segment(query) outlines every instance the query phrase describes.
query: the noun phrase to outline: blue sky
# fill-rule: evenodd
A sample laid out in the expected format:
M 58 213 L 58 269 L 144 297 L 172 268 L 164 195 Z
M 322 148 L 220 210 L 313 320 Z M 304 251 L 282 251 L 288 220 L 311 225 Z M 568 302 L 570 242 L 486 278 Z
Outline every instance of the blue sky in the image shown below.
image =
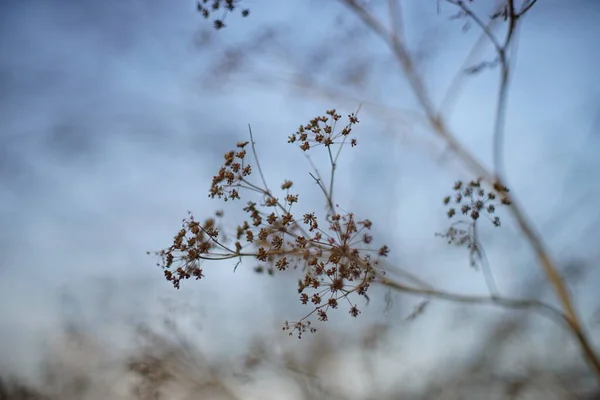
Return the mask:
M 350 114 L 363 101 L 357 147 L 344 152 L 337 180 L 339 205 L 375 222 L 378 239 L 392 247 L 392 260 L 450 290 L 485 293 L 484 279 L 469 267 L 465 253 L 447 247 L 433 235 L 447 227 L 441 202 L 455 180 L 470 178 L 430 132 L 413 124 L 414 101 L 383 46 L 334 1 L 318 8 L 315 2 L 250 2 L 250 18 L 232 18 L 227 29 L 215 34 L 194 10 L 194 2 L 128 0 L 90 1 L 8 1 L 0 13 L 0 136 L 0 222 L 0 318 L 3 367 L 29 369 L 47 332 L 58 329 L 65 314 L 100 329 L 124 317 L 141 322 L 155 321 L 162 312 L 162 297 L 197 306 L 205 326 L 202 334 L 211 349 L 242 350 L 247 332 L 271 331 L 286 319 L 299 316 L 293 278 L 282 283 L 253 275 L 250 263 L 233 274 L 231 264 L 206 267 L 206 282 L 187 282 L 179 293 L 170 288 L 145 252 L 167 246 L 188 209 L 203 218 L 223 205 L 206 197 L 211 178 L 221 164 L 222 156 L 236 141 L 246 139 L 248 122 L 252 126 L 264 170 L 274 185 L 289 177 L 299 183 L 304 208 L 323 207 L 302 154 L 285 142 L 298 125 L 333 107 Z M 579 259 L 591 268 L 576 297 L 586 321 L 592 318 L 598 275 L 598 235 L 600 94 L 599 5 L 593 1 L 564 2 L 549 0 L 536 3 L 520 30 L 516 72 L 511 86 L 505 157 L 509 183 L 561 265 Z M 435 2 L 405 2 L 407 36 L 437 105 L 479 33 L 475 27 L 462 34 L 460 23 L 447 20 L 452 11 L 445 5 L 437 16 Z M 469 81 L 447 119 L 459 138 L 488 164 L 491 160 L 491 124 L 498 72 L 487 71 Z M 508 219 L 502 231 L 484 231 L 486 250 L 500 287 L 507 292 L 518 290 L 519 282 L 540 273 L 531 254 Z M 442 342 L 432 332 L 447 323 L 449 306 L 437 304 L 407 331 L 409 343 L 431 349 L 413 362 L 434 363 L 446 346 L 478 331 L 476 325 L 450 331 Z M 262 34 L 271 26 L 277 39 L 250 53 L 247 70 L 225 79 L 210 73 L 222 50 Z M 366 65 L 365 59 L 372 60 L 371 73 L 362 87 L 342 87 L 340 65 Z M 384 316 L 381 298 L 360 319 L 395 321 L 420 300 L 402 296 L 397 311 Z M 297 90 L 290 82 L 297 70 L 314 71 L 316 90 Z M 360 322 L 339 317 L 332 323 L 344 327 Z M 233 219 L 237 211 L 225 208 Z

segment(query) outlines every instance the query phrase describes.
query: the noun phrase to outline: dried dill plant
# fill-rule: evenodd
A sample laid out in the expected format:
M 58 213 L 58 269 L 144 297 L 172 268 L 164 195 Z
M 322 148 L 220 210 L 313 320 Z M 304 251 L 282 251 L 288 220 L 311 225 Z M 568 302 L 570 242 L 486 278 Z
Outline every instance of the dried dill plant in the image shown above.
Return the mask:
M 371 221 L 357 219 L 353 213 L 338 211 L 339 207 L 332 206 L 333 172 L 342 147 L 349 143 L 353 148 L 358 142 L 351 136 L 352 129 L 359 121 L 355 113 L 348 115 L 347 123 L 339 130 L 336 125 L 342 117 L 334 110 L 328 110 L 324 115 L 314 118 L 287 139 L 290 144 L 298 143 L 301 150 L 305 152 L 321 146 L 327 149 L 331 161 L 332 175 L 329 187 L 316 178 L 331 211 L 323 221 L 314 213 L 294 214 L 294 206 L 299 200 L 299 194 L 292 192 L 293 182 L 287 179 L 281 184 L 279 196 L 270 191 L 259 164 L 251 131 L 250 141 L 238 142 L 235 148 L 224 155 L 224 164 L 213 178 L 208 197 L 229 201 L 241 200 L 244 191 L 260 196 L 260 202 L 248 201 L 243 209 L 248 217 L 238 225 L 232 240 L 228 240 L 219 227 L 216 219 L 222 217 L 222 212 L 200 224 L 191 213 L 183 221 L 182 227 L 175 237 L 170 247 L 156 253 L 160 259 L 159 265 L 163 270 L 166 278 L 178 289 L 182 280 L 193 278 L 200 279 L 204 277 L 202 266 L 203 261 L 237 259 L 239 264 L 244 258 L 256 259 L 257 265 L 254 271 L 261 272 L 266 270 L 271 274 L 288 270 L 301 270 L 302 276 L 298 282 L 299 301 L 312 309 L 303 318 L 294 322 L 286 321 L 282 328 L 301 337 L 303 333 L 316 331 L 309 318 L 315 314 L 319 321 L 327 321 L 329 310 L 345 307 L 354 318 L 361 313 L 354 297 L 365 296 L 372 281 L 383 271 L 379 265 L 380 258 L 388 255 L 388 247 L 372 248 Z M 247 148 L 250 143 L 260 181 L 252 179 L 255 169 L 249 162 Z

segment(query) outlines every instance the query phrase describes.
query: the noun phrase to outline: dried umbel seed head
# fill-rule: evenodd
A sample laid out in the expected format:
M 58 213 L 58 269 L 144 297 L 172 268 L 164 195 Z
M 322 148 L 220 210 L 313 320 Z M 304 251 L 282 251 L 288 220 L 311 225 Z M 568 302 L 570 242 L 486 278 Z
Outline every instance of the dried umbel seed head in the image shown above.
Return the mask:
M 193 278 L 200 279 L 204 276 L 199 262 L 204 258 L 210 256 L 211 252 L 219 246 L 220 231 L 215 218 L 209 218 L 202 224 L 195 220 L 191 213 L 188 213 L 189 217 L 184 219 L 180 231 L 174 236 L 173 243 L 169 248 L 153 253 L 161 259 L 157 265 L 161 267 L 167 280 L 172 282 L 175 288 L 179 289 L 181 280 Z M 216 218 L 221 218 L 223 214 L 222 210 L 215 213 Z
M 279 187 L 282 192 L 279 196 L 269 190 L 256 157 L 255 144 L 250 130 L 251 141 L 237 142 L 235 148 L 225 153 L 223 164 L 213 179 L 208 196 L 226 201 L 240 199 L 243 191 L 258 195 L 260 200 L 247 202 L 243 210 L 246 215 L 230 237 L 222 233 L 215 219 L 223 216 L 219 211 L 215 217 L 200 225 L 191 214 L 183 222 L 183 226 L 170 247 L 158 253 L 165 276 L 177 289 L 183 279 L 204 277 L 201 262 L 215 260 L 237 260 L 236 269 L 244 257 L 251 257 L 256 273 L 271 275 L 291 270 L 301 271 L 298 288 L 300 302 L 310 308 L 309 312 L 297 322 L 286 324 L 283 328 L 301 337 L 303 333 L 316 331 L 308 320 L 314 313 L 320 321 L 327 321 L 329 310 L 344 308 L 354 317 L 361 314 L 355 299 L 361 296 L 366 297 L 371 282 L 384 272 L 379 266 L 380 259 L 387 256 L 390 250 L 387 246 L 371 247 L 374 239 L 371 233 L 372 222 L 368 220 L 357 220 L 354 214 L 334 211 L 340 206 L 332 206 L 326 220 L 321 221 L 313 211 L 297 215 L 292 211 L 300 197 L 291 191 L 295 184 L 289 180 L 284 180 Z M 343 117 L 334 110 L 328 110 L 324 115 L 313 119 L 290 138 L 290 142 L 300 141 L 303 150 L 318 146 L 329 147 L 346 143 L 353 126 L 359 122 L 355 114 L 348 115 L 348 124 L 338 131 L 335 124 Z M 252 154 L 261 179 L 258 183 L 250 180 L 255 171 L 247 161 L 248 154 Z M 357 142 L 350 138 L 352 146 Z M 249 143 L 251 151 L 246 150 Z
M 220 17 L 213 20 L 214 29 L 219 30 L 226 27 L 224 21 L 228 13 L 231 13 L 241 8 L 240 4 L 243 0 L 197 0 L 197 10 L 204 18 L 208 19 L 213 13 L 218 12 Z M 247 17 L 250 13 L 250 9 L 241 9 L 240 13 L 242 17 Z
M 308 317 L 315 313 L 320 321 L 327 321 L 329 310 L 338 308 L 341 300 L 349 304 L 349 313 L 356 317 L 360 312 L 357 305 L 351 300 L 350 295 L 355 294 L 361 296 L 365 296 L 370 283 L 378 271 L 378 258 L 387 256 L 389 249 L 385 245 L 376 252 L 376 258 L 372 260 L 371 251 L 364 250 L 364 245 L 371 241 L 371 236 L 365 232 L 371 229 L 372 224 L 369 220 L 357 221 L 352 213 L 332 215 L 328 230 L 320 229 L 316 217 L 312 214 L 304 214 L 303 222 L 314 234 L 304 237 L 296 238 L 295 247 L 302 250 L 295 258 L 294 264 L 303 265 L 304 278 L 299 280 L 298 287 L 301 304 L 312 306 L 312 311 L 304 318 L 294 324 L 287 325 L 287 329 L 301 336 L 306 330 L 301 328 Z
M 488 191 L 483 187 L 481 179 L 477 179 L 465 184 L 463 181 L 457 181 L 453 186 L 453 194 L 443 198 L 443 202 L 448 208 L 446 212 L 447 216 L 454 221 L 445 233 L 437 233 L 436 236 L 444 238 L 450 244 L 467 247 L 469 250 L 471 265 L 475 267 L 477 258 L 481 255 L 476 236 L 476 223 L 483 217 L 487 218 L 493 226 L 498 227 L 502 225 L 499 217 L 495 215 L 497 207 L 503 205 L 510 205 L 510 201 L 507 194 L 508 190 L 504 185 L 494 184 L 494 190 Z M 463 219 L 459 218 L 459 212 Z M 496 199 L 500 197 L 500 202 Z
M 296 133 L 288 137 L 288 143 L 300 142 L 300 147 L 303 151 L 307 151 L 314 147 L 321 145 L 326 147 L 330 147 L 335 144 L 342 144 L 346 143 L 352 130 L 352 126 L 359 123 L 357 116 L 353 113 L 348 115 L 348 123 L 340 130 L 336 130 L 337 122 L 341 119 L 341 115 L 337 113 L 335 109 L 325 111 L 325 115 L 314 118 L 305 125 L 301 125 Z M 357 146 L 357 142 L 355 138 L 350 138 L 351 147 Z
M 444 205 L 448 206 L 447 215 L 450 218 L 457 216 L 457 209 L 460 210 L 460 214 L 469 217 L 472 222 L 479 220 L 482 215 L 486 216 L 494 226 L 500 226 L 500 219 L 496 216 L 491 216 L 496 212 L 496 208 L 500 205 L 509 205 L 511 204 L 507 194 L 509 190 L 504 186 L 496 182 L 493 186 L 495 191 L 487 191 L 482 185 L 482 179 L 479 178 L 466 184 L 461 181 L 457 181 L 453 186 L 454 194 L 443 198 Z M 496 200 L 499 195 L 501 199 L 500 203 Z
M 307 332 L 314 333 L 318 330 L 311 326 L 311 321 L 303 321 L 292 323 L 286 321 L 281 329 L 285 331 L 290 331 L 291 336 L 295 331 L 297 334 L 299 339 L 303 336 L 301 335 Z
M 247 151 L 243 148 L 250 142 L 238 142 L 236 146 L 236 150 L 230 150 L 224 154 L 224 161 L 223 165 L 218 172 L 213 178 L 209 193 L 209 197 L 214 198 L 216 197 L 225 201 L 232 200 L 240 200 L 240 189 L 247 189 L 253 185 L 247 180 L 253 172 L 252 166 L 247 163 Z

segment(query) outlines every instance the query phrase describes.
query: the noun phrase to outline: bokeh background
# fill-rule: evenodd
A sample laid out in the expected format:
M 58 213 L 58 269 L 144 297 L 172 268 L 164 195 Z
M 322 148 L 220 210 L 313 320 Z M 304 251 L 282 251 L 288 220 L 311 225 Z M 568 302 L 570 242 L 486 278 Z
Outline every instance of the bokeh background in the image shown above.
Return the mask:
M 36 388 L 50 388 L 43 368 L 48 357 L 63 360 L 74 354 L 67 326 L 103 349 L 82 357 L 76 370 L 104 380 L 103 387 L 116 387 L 129 372 L 121 358 L 137 355 L 140 325 L 169 339 L 174 328 L 207 363 L 223 364 L 220 374 L 235 370 L 256 341 L 263 340 L 273 372 L 242 384 L 231 378 L 239 398 L 301 398 L 301 385 L 281 374 L 285 351 L 316 355 L 334 353 L 317 371 L 344 398 L 381 398 L 392 389 L 418 393 L 480 360 L 493 343 L 503 343 L 485 361 L 496 377 L 517 381 L 532 370 L 552 371 L 553 378 L 569 371 L 584 380 L 574 385 L 587 391 L 587 370 L 570 336 L 537 315 L 432 301 L 416 320 L 406 319 L 425 299 L 376 289 L 357 321 L 339 310 L 316 336 L 299 341 L 279 331 L 283 321 L 304 316 L 295 291 L 295 276 L 259 276 L 248 261 L 233 272 L 234 262 L 205 267 L 206 280 L 185 282 L 181 291 L 172 288 L 146 251 L 167 247 L 189 209 L 200 219 L 221 208 L 232 227 L 240 221 L 240 210 L 207 197 L 209 182 L 236 141 L 247 140 L 251 123 L 263 170 L 274 187 L 287 178 L 296 181 L 302 209 L 322 211 L 325 207 L 301 151 L 286 142 L 299 125 L 333 107 L 348 115 L 361 105 L 357 147 L 344 149 L 337 176 L 336 199 L 340 206 L 374 222 L 377 242 L 390 245 L 392 262 L 448 290 L 476 294 L 487 293 L 482 274 L 469 267 L 467 253 L 433 236 L 449 227 L 441 199 L 450 192 L 453 181 L 472 177 L 419 120 L 416 104 L 387 48 L 338 2 L 249 0 L 250 17 L 227 16 L 227 28 L 217 32 L 196 10 L 194 1 L 87 0 L 3 1 L 0 18 L 0 374 Z M 509 185 L 542 235 L 568 279 L 581 314 L 594 340 L 598 344 L 599 225 L 600 75 L 600 2 L 547 0 L 535 5 L 520 28 L 514 78 L 511 84 L 504 158 Z M 440 104 L 481 32 L 449 17 L 457 11 L 442 1 L 403 1 L 407 40 L 436 104 Z M 554 300 L 526 243 L 506 215 L 502 229 L 483 228 L 482 240 L 500 290 L 511 295 Z M 467 79 L 448 106 L 447 118 L 457 137 L 490 166 L 492 151 L 491 136 L 498 70 L 486 70 Z M 385 350 L 364 350 L 364 336 L 380 326 L 387 331 Z M 131 398 L 126 385 L 111 395 L 85 390 L 70 398 Z M 106 375 L 100 361 L 107 357 L 124 370 Z M 477 53 L 473 63 L 492 58 L 489 45 Z M 505 341 L 497 332 L 507 326 L 519 332 Z M 314 162 L 326 169 L 326 154 L 313 154 Z M 486 15 L 490 5 L 475 1 L 475 9 Z M 372 3 L 385 19 L 385 1 Z

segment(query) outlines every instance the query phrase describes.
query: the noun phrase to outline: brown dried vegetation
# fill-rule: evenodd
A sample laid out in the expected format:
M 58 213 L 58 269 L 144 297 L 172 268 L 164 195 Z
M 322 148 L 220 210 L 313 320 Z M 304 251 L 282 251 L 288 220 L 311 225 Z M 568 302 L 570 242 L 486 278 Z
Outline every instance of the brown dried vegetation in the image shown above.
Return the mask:
M 439 110 L 435 106 L 405 41 L 399 0 L 389 0 L 388 5 L 391 23 L 378 18 L 371 4 L 354 0 L 338 0 L 386 45 L 401 69 L 421 110 L 422 117 L 434 133 L 464 164 L 477 179 L 467 184 L 456 182 L 453 195 L 444 198 L 448 217 L 455 221 L 460 216 L 467 218 L 452 223 L 447 232 L 440 235 L 453 244 L 468 247 L 472 265 L 486 262 L 476 235 L 478 224 L 484 217 L 497 227 L 502 225 L 496 209 L 503 206 L 513 217 L 524 238 L 534 251 L 539 265 L 558 300 L 559 308 L 534 300 L 505 298 L 501 296 L 493 281 L 489 266 L 485 265 L 486 281 L 490 290 L 490 297 L 469 296 L 441 291 L 415 277 L 403 273 L 410 283 L 385 277 L 382 258 L 390 252 L 386 245 L 378 250 L 368 246 L 372 241 L 369 231 L 371 224 L 368 220 L 358 220 L 353 213 L 340 212 L 333 195 L 335 173 L 341 148 L 348 142 L 353 148 L 357 143 L 350 135 L 352 128 L 358 121 L 355 114 L 350 114 L 346 126 L 339 131 L 335 125 L 341 116 L 334 110 L 313 119 L 288 138 L 290 143 L 298 143 L 304 152 L 321 146 L 326 149 L 331 168 L 328 185 L 316 169 L 311 174 L 323 194 L 329 210 L 324 219 L 312 213 L 299 216 L 292 213 L 293 205 L 299 201 L 299 194 L 290 192 L 293 182 L 285 181 L 281 186 L 281 196 L 269 190 L 257 158 L 254 140 L 250 131 L 250 141 L 239 143 L 236 149 L 225 154 L 225 163 L 213 180 L 209 195 L 226 201 L 240 200 L 243 191 L 260 195 L 260 203 L 249 201 L 244 208 L 249 218 L 238 225 L 236 241 L 228 244 L 213 218 L 200 225 L 190 214 L 169 248 L 158 253 L 165 276 L 178 288 L 182 279 L 203 277 L 201 261 L 254 258 L 257 262 L 256 272 L 267 270 L 270 274 L 297 269 L 303 272 L 298 288 L 301 303 L 312 306 L 311 311 L 297 322 L 286 322 L 283 329 L 297 332 L 300 338 L 305 331 L 316 331 L 308 317 L 316 313 L 320 321 L 327 321 L 329 310 L 337 308 L 340 302 L 346 303 L 351 315 L 356 317 L 360 313 L 353 295 L 365 296 L 369 287 L 376 283 L 392 289 L 429 298 L 437 298 L 473 304 L 494 304 L 502 307 L 531 309 L 549 316 L 567 329 L 578 344 L 591 369 L 600 381 L 600 361 L 582 325 L 571 296 L 548 249 L 512 193 L 509 198 L 503 166 L 503 141 L 508 88 L 512 74 L 510 59 L 518 27 L 537 0 L 501 1 L 486 22 L 470 8 L 471 1 L 445 0 L 458 11 L 452 18 L 463 21 L 463 32 L 475 25 L 497 53 L 495 59 L 464 68 L 460 73 L 475 74 L 485 69 L 497 68 L 500 72 L 499 89 L 493 127 L 494 158 L 492 168 L 488 168 L 462 145 L 447 124 L 444 111 L 457 86 L 453 83 Z M 250 142 L 255 165 L 249 165 L 245 148 Z M 495 24 L 505 26 L 502 41 L 491 27 Z M 261 183 L 253 182 L 249 177 L 258 170 Z M 223 2 L 232 11 L 240 2 Z M 215 21 L 215 28 L 220 30 L 225 24 Z
M 131 354 L 115 359 L 108 356 L 114 349 L 105 348 L 83 332 L 69 332 L 60 340 L 57 351 L 51 352 L 41 363 L 41 379 L 33 384 L 16 378 L 0 377 L 0 400 L 168 400 L 238 400 L 256 397 L 255 387 L 267 388 L 276 382 L 289 398 L 300 400 L 350 399 L 345 383 L 359 378 L 368 384 L 369 398 L 388 399 L 498 399 L 591 400 L 597 398 L 598 392 L 593 390 L 579 367 L 565 366 L 565 370 L 547 371 L 534 367 L 519 368 L 520 372 L 506 372 L 497 367 L 497 359 L 509 349 L 510 337 L 524 333 L 523 320 L 514 319 L 501 323 L 482 344 L 482 350 L 469 362 L 463 365 L 453 364 L 451 370 L 442 362 L 432 370 L 420 389 L 410 385 L 405 376 L 393 379 L 397 384 L 382 386 L 380 377 L 373 370 L 373 361 L 387 354 L 394 345 L 387 325 L 374 325 L 354 337 L 341 338 L 335 333 L 324 331 L 313 341 L 304 344 L 301 350 L 292 346 L 293 342 L 283 342 L 282 352 L 274 352 L 274 341 L 263 338 L 256 338 L 246 352 L 231 360 L 209 359 L 203 352 L 200 344 L 187 339 L 174 327 L 166 337 L 144 326 L 138 329 L 140 344 Z M 335 366 L 351 367 L 349 373 L 336 376 Z M 272 399 L 282 398 L 282 394 L 271 390 L 265 398 Z M 360 356 L 356 358 L 347 358 L 352 354 Z
M 225 20 L 228 14 L 232 13 L 241 8 L 240 6 L 241 0 L 197 0 L 197 10 L 204 18 L 209 19 L 214 13 L 220 13 L 220 17 L 213 18 L 213 26 L 217 31 L 226 27 Z M 250 9 L 241 9 L 239 14 L 243 17 L 247 17 L 250 13 Z
M 379 267 L 379 260 L 390 252 L 387 246 L 372 248 L 371 221 L 357 219 L 353 213 L 338 213 L 333 205 L 323 223 L 314 212 L 296 216 L 292 209 L 299 200 L 298 194 L 291 192 L 294 182 L 287 180 L 281 184 L 281 197 L 270 191 L 259 166 L 256 168 L 261 176 L 261 184 L 251 179 L 254 169 L 247 159 L 246 147 L 250 142 L 246 141 L 237 143 L 236 148 L 224 154 L 224 164 L 212 181 L 209 196 L 227 201 L 240 200 L 243 192 L 257 192 L 263 200 L 259 203 L 248 201 L 243 209 L 249 218 L 237 225 L 234 243 L 228 243 L 212 217 L 201 224 L 191 215 L 183 221 L 183 225 L 170 247 L 157 253 L 166 278 L 178 289 L 183 279 L 204 277 L 201 261 L 252 258 L 257 261 L 256 271 L 283 272 L 289 269 L 302 271 L 303 277 L 297 281 L 301 304 L 313 307 L 307 315 L 295 322 L 285 322 L 283 329 L 297 334 L 299 338 L 307 331 L 315 333 L 316 329 L 308 318 L 314 314 L 322 321 L 328 321 L 328 312 L 341 306 L 347 308 L 350 315 L 356 317 L 361 313 L 353 296 L 365 296 L 372 281 L 384 271 Z M 289 143 L 298 143 L 301 150 L 305 152 L 323 145 L 332 158 L 332 170 L 335 163 L 332 153 L 348 143 L 353 147 L 358 143 L 351 137 L 352 127 L 360 121 L 355 114 L 348 115 L 348 123 L 338 130 L 336 124 L 343 117 L 334 110 L 328 110 L 325 114 L 310 121 L 287 139 Z M 328 189 L 321 182 L 320 187 L 331 200 Z M 254 141 L 251 136 L 251 146 L 255 155 Z

